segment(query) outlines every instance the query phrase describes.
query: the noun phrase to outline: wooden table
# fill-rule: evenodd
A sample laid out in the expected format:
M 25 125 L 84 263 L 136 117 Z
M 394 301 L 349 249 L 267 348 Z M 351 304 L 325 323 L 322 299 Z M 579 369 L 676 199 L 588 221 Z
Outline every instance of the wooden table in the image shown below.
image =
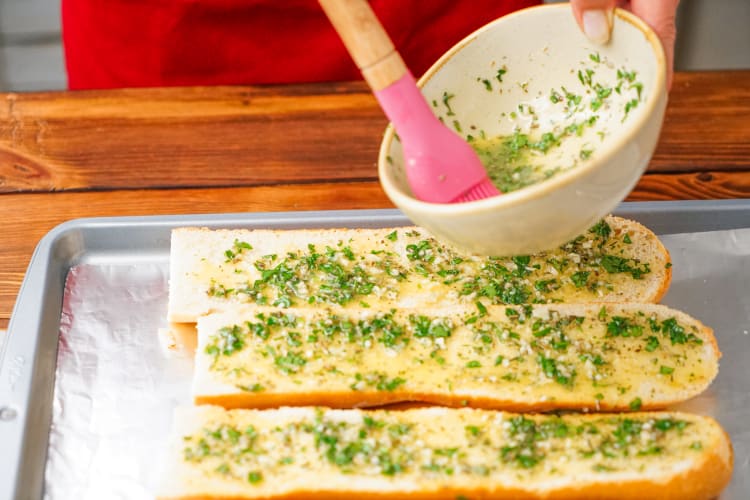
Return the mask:
M 0 250 L 0 328 L 6 327 L 28 262 L 39 239 L 58 223 L 81 217 L 161 214 L 379 208 L 392 206 L 377 182 L 376 162 L 377 152 L 386 120 L 363 83 L 349 83 L 272 87 L 213 87 L 15 94 L 0 94 L 0 219 L 4 223 Z M 646 174 L 628 198 L 632 200 L 750 198 L 750 71 L 677 73 L 660 143 Z

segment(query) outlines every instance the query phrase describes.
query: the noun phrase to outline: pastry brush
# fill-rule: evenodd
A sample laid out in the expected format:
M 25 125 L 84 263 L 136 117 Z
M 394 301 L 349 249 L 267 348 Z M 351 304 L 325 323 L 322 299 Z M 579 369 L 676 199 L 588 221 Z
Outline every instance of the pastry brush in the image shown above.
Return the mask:
M 409 184 L 414 195 L 421 200 L 436 203 L 451 203 L 473 201 L 500 194 L 488 177 L 485 169 L 472 147 L 456 133 L 444 125 L 433 113 L 404 62 L 366 0 L 319 0 L 323 9 L 372 90 L 381 107 L 395 128 L 402 145 L 405 170 Z

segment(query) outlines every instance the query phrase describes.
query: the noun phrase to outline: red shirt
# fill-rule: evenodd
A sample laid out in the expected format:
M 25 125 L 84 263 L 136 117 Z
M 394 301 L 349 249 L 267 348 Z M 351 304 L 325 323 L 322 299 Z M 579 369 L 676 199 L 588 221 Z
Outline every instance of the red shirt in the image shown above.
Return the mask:
M 70 89 L 189 85 L 256 84 L 353 80 L 362 78 L 316 0 L 62 0 L 63 39 Z M 447 49 L 482 25 L 511 11 L 539 3 L 535 0 L 371 0 L 371 5 L 414 75 L 420 76 Z

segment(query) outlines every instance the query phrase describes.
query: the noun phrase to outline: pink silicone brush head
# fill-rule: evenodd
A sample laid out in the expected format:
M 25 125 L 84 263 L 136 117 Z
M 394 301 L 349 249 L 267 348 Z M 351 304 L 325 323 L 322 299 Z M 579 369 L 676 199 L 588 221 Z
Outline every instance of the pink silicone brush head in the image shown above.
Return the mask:
M 429 107 L 411 74 L 407 72 L 402 78 L 384 89 L 375 92 L 375 96 L 393 124 L 402 143 L 407 179 L 415 197 L 423 201 L 438 203 L 450 203 L 472 201 L 500 194 L 490 180 L 476 153 L 468 143 L 438 120 Z

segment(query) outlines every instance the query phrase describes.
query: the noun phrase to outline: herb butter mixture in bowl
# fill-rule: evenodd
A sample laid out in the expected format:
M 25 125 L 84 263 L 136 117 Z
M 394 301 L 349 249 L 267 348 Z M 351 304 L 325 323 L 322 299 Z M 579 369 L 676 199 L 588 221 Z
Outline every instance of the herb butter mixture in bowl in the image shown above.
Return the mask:
M 387 194 L 412 220 L 447 241 L 474 252 L 497 255 L 520 254 L 550 249 L 576 237 L 616 206 L 627 195 L 645 169 L 657 143 L 666 104 L 665 65 L 664 53 L 656 35 L 639 19 L 623 10 L 616 10 L 611 42 L 603 47 L 590 43 L 577 26 L 569 5 L 549 5 L 519 11 L 483 27 L 452 48 L 418 81 L 435 114 L 473 146 L 502 195 L 474 202 L 445 205 L 423 202 L 413 197 L 405 176 L 400 141 L 390 126 L 385 133 L 379 156 L 379 177 Z

